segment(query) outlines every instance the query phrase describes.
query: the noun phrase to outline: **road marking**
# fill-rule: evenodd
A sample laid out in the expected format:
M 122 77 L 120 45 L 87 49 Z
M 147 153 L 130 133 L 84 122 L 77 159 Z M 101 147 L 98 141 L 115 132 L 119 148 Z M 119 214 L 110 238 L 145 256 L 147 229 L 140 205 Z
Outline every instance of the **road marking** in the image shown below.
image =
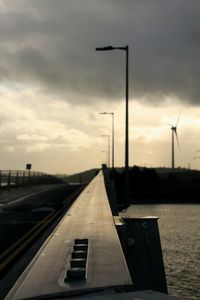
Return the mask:
M 41 221 L 38 223 L 33 227 L 15 243 L 0 255 L 0 273 L 3 269 L 8 263 L 20 253 L 20 251 L 24 249 L 41 231 L 44 228 L 62 211 L 60 210 L 57 212 L 53 211 L 46 217 Z M 16 246 L 18 248 L 15 250 Z M 10 255 L 8 254 L 11 253 Z

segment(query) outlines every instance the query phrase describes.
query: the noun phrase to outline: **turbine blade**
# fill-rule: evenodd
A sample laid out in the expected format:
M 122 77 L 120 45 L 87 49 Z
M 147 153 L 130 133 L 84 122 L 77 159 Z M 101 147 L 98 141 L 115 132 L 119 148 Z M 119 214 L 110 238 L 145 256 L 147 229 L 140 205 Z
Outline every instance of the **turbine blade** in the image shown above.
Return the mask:
M 179 120 L 182 112 L 181 110 L 177 118 L 176 126 L 174 127 L 177 127 Z
M 174 130 L 176 137 L 178 148 L 180 152 L 180 145 L 178 136 L 177 132 L 177 128 L 174 129 Z
M 166 124 L 170 126 L 170 127 L 174 127 L 172 124 L 168 123 Z

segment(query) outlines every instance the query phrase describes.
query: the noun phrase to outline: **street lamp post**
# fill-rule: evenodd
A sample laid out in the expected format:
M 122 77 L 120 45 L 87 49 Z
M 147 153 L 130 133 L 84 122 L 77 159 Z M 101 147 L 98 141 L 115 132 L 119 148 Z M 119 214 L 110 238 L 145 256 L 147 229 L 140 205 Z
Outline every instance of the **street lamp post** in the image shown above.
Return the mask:
M 102 135 L 100 136 L 108 138 L 108 151 L 107 149 L 108 153 L 108 166 L 110 169 L 110 135 Z
M 129 47 L 128 45 L 124 47 L 112 47 L 114 46 L 100 47 L 96 48 L 96 51 L 103 51 L 118 50 L 122 50 L 126 51 L 126 81 L 125 85 L 126 89 L 125 94 L 125 183 L 124 181 L 125 187 L 125 205 L 128 206 L 129 204 L 129 130 L 129 109 L 128 109 L 129 87 L 128 82 L 129 84 L 129 60 L 128 62 L 129 56 Z
M 114 171 L 114 112 L 103 112 L 99 114 L 106 115 L 111 115 L 112 117 L 112 168 Z

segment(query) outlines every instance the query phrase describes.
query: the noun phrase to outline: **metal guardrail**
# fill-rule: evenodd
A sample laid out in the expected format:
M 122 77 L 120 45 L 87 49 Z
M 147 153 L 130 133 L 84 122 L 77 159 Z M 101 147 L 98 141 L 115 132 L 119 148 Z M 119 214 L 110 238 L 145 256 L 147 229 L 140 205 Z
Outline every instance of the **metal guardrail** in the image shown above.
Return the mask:
M 41 184 L 62 183 L 62 180 L 52 175 L 47 174 L 42 172 L 29 171 L 9 170 L 0 170 L 0 188 L 6 188 L 23 186 L 30 185 Z

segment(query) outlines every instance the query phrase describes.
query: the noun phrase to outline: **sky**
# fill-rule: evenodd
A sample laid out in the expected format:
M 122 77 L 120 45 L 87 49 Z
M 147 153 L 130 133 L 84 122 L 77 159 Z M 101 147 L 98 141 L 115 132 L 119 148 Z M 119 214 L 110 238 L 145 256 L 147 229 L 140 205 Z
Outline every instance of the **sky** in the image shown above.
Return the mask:
M 33 170 L 51 173 L 61 173 L 70 174 L 98 167 L 107 160 L 107 139 L 100 135 L 111 135 L 111 115 L 100 115 L 99 112 L 115 112 L 115 166 L 124 166 L 125 108 L 125 51 L 117 50 L 113 51 L 97 52 L 94 48 L 111 45 L 117 47 L 129 46 L 129 164 L 151 167 L 171 167 L 171 128 L 169 124 L 175 125 L 180 114 L 177 130 L 180 144 L 180 152 L 175 143 L 175 166 L 180 167 L 200 169 L 200 159 L 193 159 L 199 156 L 200 140 L 200 21 L 200 2 L 195 0 L 57 0 L 0 0 L 0 165 L 1 170 L 15 169 L 24 170 L 27 163 L 31 163 Z

